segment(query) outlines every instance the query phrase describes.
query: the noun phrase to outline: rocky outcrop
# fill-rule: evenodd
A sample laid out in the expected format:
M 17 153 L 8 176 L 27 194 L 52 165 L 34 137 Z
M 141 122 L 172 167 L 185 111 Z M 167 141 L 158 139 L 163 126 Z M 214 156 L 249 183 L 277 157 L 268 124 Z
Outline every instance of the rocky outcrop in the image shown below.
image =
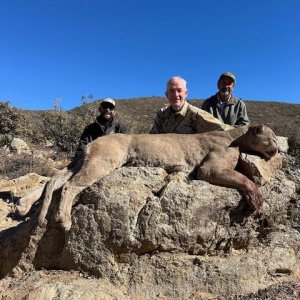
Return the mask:
M 20 138 L 14 137 L 8 146 L 9 151 L 14 153 L 21 154 L 31 154 L 31 150 L 27 143 L 23 140 Z
M 282 167 L 282 156 L 279 154 L 277 154 L 267 161 L 257 156 L 241 153 L 239 163 L 239 167 L 240 171 L 253 181 L 260 186 L 270 182 L 274 176 L 275 172 Z
M 93 291 L 101 293 L 101 283 L 105 283 L 106 289 L 102 289 L 103 299 L 189 299 L 230 299 L 230 297 L 242 297 L 274 285 L 280 286 L 284 282 L 297 282 L 299 275 L 299 251 L 300 247 L 299 220 L 299 192 L 291 171 L 277 170 L 261 188 L 265 200 L 260 214 L 253 214 L 238 191 L 189 178 L 183 173 L 168 175 L 162 168 L 128 168 L 124 167 L 106 177 L 81 193 L 77 199 L 72 212 L 73 225 L 67 234 L 56 225 L 54 220 L 55 200 L 48 215 L 48 225 L 43 228 L 36 227 L 36 211 L 28 220 L 15 227 L 0 232 L 0 269 L 2 276 L 11 274 L 23 276 L 24 272 L 38 269 L 74 271 L 94 277 L 89 282 Z M 80 292 L 75 288 L 72 295 Z M 53 197 L 59 197 L 59 190 Z
M 281 136 L 277 136 L 277 141 L 279 148 L 280 152 L 285 153 L 287 153 L 289 149 L 288 140 L 288 138 L 286 137 Z
M 0 185 L 0 193 L 8 193 L 14 197 L 22 197 L 29 193 L 30 193 L 36 188 L 40 186 L 44 186 L 50 179 L 49 177 L 42 176 L 35 173 L 27 173 L 29 174 L 17 178 L 1 182 Z

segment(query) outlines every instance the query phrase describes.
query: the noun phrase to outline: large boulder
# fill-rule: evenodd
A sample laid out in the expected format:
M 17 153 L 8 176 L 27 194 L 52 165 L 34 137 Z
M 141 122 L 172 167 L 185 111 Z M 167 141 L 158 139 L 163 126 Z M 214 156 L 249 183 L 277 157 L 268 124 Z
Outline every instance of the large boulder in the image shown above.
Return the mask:
M 31 150 L 27 143 L 22 139 L 20 138 L 14 137 L 9 145 L 9 148 L 10 152 L 16 153 L 19 154 L 31 154 Z
M 72 211 L 72 228 L 67 234 L 56 225 L 54 218 L 60 191 L 55 194 L 48 217 L 48 224 L 43 228 L 36 227 L 36 211 L 29 219 L 16 227 L 0 232 L 0 271 L 3 277 L 7 274 L 21 275 L 25 271 L 37 269 L 75 271 L 99 278 L 89 281 L 93 290 L 101 292 L 100 282 L 106 282 L 106 289 L 101 289 L 108 299 L 153 299 L 162 297 L 185 299 L 228 299 L 234 295 L 246 295 L 282 282 L 297 282 L 299 274 L 299 251 L 300 247 L 299 220 L 299 195 L 291 174 L 278 169 L 261 188 L 264 200 L 263 208 L 259 214 L 253 214 L 238 191 L 189 178 L 183 173 L 169 175 L 161 168 L 130 168 L 124 167 L 114 172 L 81 193 L 77 198 Z M 117 288 L 114 295 L 111 287 Z M 67 295 L 74 295 L 70 290 Z

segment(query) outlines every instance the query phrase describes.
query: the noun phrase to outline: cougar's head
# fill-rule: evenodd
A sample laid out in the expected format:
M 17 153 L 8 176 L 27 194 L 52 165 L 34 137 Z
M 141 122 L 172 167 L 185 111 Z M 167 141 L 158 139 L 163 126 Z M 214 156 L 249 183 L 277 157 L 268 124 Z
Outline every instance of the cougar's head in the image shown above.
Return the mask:
M 277 138 L 274 132 L 268 127 L 264 125 L 257 125 L 255 126 L 250 126 L 248 131 L 246 135 L 246 142 L 252 152 L 253 151 L 259 153 L 267 159 L 269 159 L 273 156 L 278 152 L 278 149 Z

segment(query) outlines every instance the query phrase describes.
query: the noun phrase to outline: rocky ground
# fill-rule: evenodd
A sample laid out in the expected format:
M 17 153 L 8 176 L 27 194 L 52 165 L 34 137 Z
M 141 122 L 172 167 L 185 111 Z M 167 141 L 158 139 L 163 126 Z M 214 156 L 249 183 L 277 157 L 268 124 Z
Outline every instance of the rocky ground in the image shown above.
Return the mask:
M 300 198 L 299 194 L 300 170 L 291 157 L 284 155 L 283 168 L 273 174 L 272 179 L 261 188 L 265 200 L 261 216 L 250 214 L 238 191 L 191 179 L 182 174 L 171 176 L 159 168 L 122 168 L 81 193 L 73 210 L 72 216 L 73 226 L 67 234 L 57 227 L 51 215 L 45 228 L 36 227 L 36 207 L 23 219 L 14 214 L 16 198 L 7 195 L 0 200 L 0 269 L 2 276 L 0 283 L 0 294 L 3 299 L 203 299 L 300 299 L 299 268 L 300 230 Z

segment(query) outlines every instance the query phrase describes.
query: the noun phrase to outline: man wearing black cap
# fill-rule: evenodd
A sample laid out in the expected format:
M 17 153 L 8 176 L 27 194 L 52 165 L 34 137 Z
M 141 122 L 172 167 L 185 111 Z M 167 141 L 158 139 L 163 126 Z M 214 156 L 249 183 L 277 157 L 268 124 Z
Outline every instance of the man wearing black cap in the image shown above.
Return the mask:
M 87 126 L 84 130 L 80 139 L 79 145 L 74 156 L 78 156 L 84 149 L 87 144 L 99 137 L 115 133 L 128 133 L 127 127 L 123 124 L 118 121 L 115 117 L 116 112 L 115 105 L 115 101 L 110 98 L 104 98 L 101 102 L 99 109 L 100 114 L 97 118 L 95 122 Z
M 246 107 L 245 103 L 241 100 L 235 97 L 232 93 L 236 82 L 236 78 L 234 74 L 230 72 L 226 72 L 220 75 L 217 86 L 219 91 L 214 95 L 210 98 L 206 99 L 202 105 L 202 109 L 212 114 L 216 118 L 222 121 L 226 124 L 233 125 L 231 126 L 249 125 L 250 123 L 249 119 L 247 115 Z

